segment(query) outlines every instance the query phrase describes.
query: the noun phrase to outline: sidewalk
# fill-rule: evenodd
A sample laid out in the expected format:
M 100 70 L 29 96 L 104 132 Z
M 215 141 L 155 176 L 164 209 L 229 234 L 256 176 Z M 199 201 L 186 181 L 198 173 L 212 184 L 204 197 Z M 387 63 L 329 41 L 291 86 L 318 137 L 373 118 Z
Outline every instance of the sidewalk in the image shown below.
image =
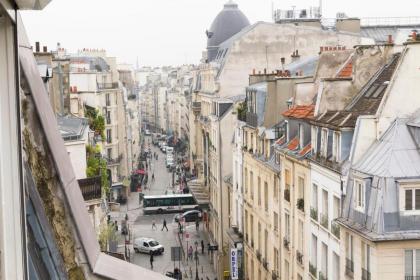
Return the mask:
M 178 233 L 178 241 L 183 251 L 184 256 L 183 265 L 183 273 L 184 279 L 196 279 L 196 264 L 193 253 L 193 260 L 188 260 L 187 255 L 187 247 L 192 246 L 195 252 L 195 241 L 198 245 L 197 248 L 199 253 L 198 256 L 199 260 L 198 269 L 198 273 L 199 279 L 208 280 L 214 280 L 216 276 L 210 257 L 207 250 L 207 245 L 209 242 L 204 230 L 203 229 L 204 224 L 200 224 L 200 228 L 197 233 L 194 223 L 191 223 L 185 227 L 185 231 L 182 236 Z M 201 247 L 201 240 L 203 240 L 205 247 L 204 254 L 202 254 Z M 190 234 L 189 235 L 189 239 L 186 238 L 186 233 Z

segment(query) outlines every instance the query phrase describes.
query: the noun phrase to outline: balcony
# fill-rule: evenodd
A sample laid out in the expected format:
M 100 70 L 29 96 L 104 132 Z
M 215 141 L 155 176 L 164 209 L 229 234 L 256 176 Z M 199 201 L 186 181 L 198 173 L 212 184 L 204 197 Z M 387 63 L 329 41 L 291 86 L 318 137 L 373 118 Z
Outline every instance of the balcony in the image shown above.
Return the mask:
M 283 239 L 283 243 L 284 247 L 288 250 L 290 250 L 290 242 L 289 238 L 285 237 Z
M 261 262 L 261 256 L 262 256 L 260 251 L 258 250 L 256 250 L 256 256 L 259 262 L 260 260 Z
M 118 82 L 114 83 L 98 83 L 97 86 L 99 90 L 112 89 L 117 89 L 118 87 Z
M 362 280 L 371 280 L 371 275 L 370 271 L 366 270 L 367 269 L 362 268 Z M 408 278 L 411 280 L 411 279 L 415 279 L 417 278 Z M 419 275 L 417 279 L 419 279 L 420 279 L 420 277 Z M 406 277 L 405 279 L 407 279 Z
M 247 125 L 248 125 L 255 128 L 258 126 L 258 118 L 257 114 L 249 112 L 247 112 L 246 115 L 246 121 Z
M 78 180 L 79 186 L 82 193 L 82 195 L 85 201 L 87 201 L 97 199 L 101 199 L 102 195 L 101 181 L 101 177 L 99 176 L 95 176 L 97 177 L 86 178 Z
M 354 272 L 354 265 L 353 261 L 347 258 L 346 259 L 345 272 L 346 276 L 351 277 L 349 278 L 353 278 Z
M 311 207 L 310 212 L 310 216 L 313 220 L 318 221 L 318 210 L 315 208 Z
M 192 104 L 191 108 L 194 114 L 197 115 L 201 112 L 201 102 L 192 102 Z
M 322 214 L 321 212 L 320 217 L 320 222 L 321 226 L 322 226 L 326 229 L 328 230 L 329 227 L 328 222 L 328 215 L 326 214 Z
M 406 276 L 405 275 L 404 280 L 420 280 L 420 276 Z
M 303 212 L 304 212 L 304 200 L 303 198 L 299 198 L 297 201 L 297 208 Z
M 323 272 L 319 271 L 319 280 L 327 280 L 328 278 L 327 277 Z
M 303 254 L 298 250 L 296 250 L 296 258 L 297 262 L 301 265 L 303 265 Z
M 309 271 L 312 277 L 313 276 L 315 278 L 317 278 L 317 267 L 315 266 L 310 262 L 309 263 Z
M 331 231 L 335 237 L 336 236 L 339 240 L 340 238 L 340 229 L 339 225 L 334 221 L 331 221 Z
M 264 269 L 268 270 L 268 263 L 266 259 L 267 258 L 263 258 L 262 262 Z
M 290 189 L 286 188 L 284 191 L 284 199 L 289 202 L 290 202 Z
M 110 165 L 119 164 L 121 161 L 123 157 L 123 154 L 121 154 L 116 158 L 105 158 L 107 161 L 108 165 Z
M 279 275 L 278 271 L 274 270 L 272 270 L 272 280 L 276 280 L 279 279 Z

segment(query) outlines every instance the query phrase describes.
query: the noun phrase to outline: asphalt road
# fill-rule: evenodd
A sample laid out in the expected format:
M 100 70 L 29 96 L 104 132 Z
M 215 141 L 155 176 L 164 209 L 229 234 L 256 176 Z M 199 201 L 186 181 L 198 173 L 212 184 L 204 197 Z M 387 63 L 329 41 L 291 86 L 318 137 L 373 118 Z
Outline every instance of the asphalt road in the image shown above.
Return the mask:
M 174 266 L 174 263 L 170 261 L 170 255 L 171 247 L 178 246 L 177 237 L 177 224 L 173 222 L 174 214 L 165 214 L 143 215 L 139 204 L 138 203 L 138 197 L 130 197 L 128 205 L 128 211 L 130 214 L 130 219 L 134 218 L 134 222 L 131 227 L 134 239 L 140 237 L 150 237 L 155 239 L 164 246 L 165 251 L 162 255 L 154 257 L 153 270 L 163 274 L 167 271 L 173 270 Z M 172 181 L 172 173 L 169 173 L 165 165 L 165 161 L 166 155 L 161 152 L 159 148 L 152 145 L 150 136 L 146 138 L 146 144 L 150 139 L 150 147 L 153 152 L 158 152 L 158 160 L 152 160 L 151 168 L 147 169 L 150 175 L 149 179 L 148 188 L 143 192 L 147 195 L 151 195 L 164 194 L 167 189 L 170 188 Z M 131 258 L 131 262 L 149 269 L 151 268 L 150 263 L 150 256 L 146 254 L 133 252 Z M 169 231 L 161 230 L 163 219 L 166 219 Z M 152 229 L 152 222 L 154 219 L 158 229 Z M 155 180 L 152 183 L 151 176 L 154 172 Z M 131 211 L 130 209 L 136 209 Z M 178 267 L 178 263 L 175 264 Z

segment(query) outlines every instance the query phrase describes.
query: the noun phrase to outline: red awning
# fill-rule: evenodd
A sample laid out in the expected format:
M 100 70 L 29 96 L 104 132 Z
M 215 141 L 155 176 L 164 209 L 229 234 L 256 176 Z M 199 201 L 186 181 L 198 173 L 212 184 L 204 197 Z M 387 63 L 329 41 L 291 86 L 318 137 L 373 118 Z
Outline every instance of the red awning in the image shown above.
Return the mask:
M 143 169 L 139 169 L 137 170 L 133 173 L 138 174 L 144 175 L 148 173 Z

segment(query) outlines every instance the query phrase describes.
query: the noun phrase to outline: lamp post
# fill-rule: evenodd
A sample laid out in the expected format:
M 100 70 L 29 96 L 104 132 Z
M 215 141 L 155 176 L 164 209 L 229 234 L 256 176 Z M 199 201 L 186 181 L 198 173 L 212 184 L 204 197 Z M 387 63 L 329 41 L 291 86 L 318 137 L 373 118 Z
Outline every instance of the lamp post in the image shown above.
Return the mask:
M 195 254 L 196 270 L 196 275 L 195 280 L 199 280 L 198 267 L 198 256 L 197 245 L 196 248 Z

